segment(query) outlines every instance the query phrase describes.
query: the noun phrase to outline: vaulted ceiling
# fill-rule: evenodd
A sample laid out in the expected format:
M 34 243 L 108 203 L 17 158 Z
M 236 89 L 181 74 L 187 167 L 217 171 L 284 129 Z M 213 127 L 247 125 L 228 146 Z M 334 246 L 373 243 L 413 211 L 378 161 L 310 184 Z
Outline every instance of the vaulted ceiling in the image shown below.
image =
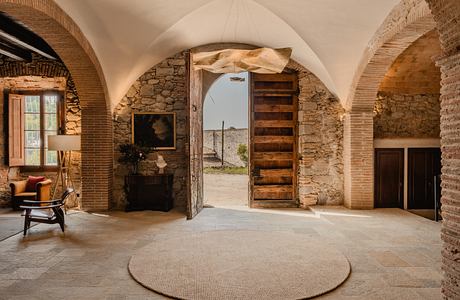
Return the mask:
M 210 43 L 226 42 L 243 43 L 276 48 L 293 47 L 293 58 L 311 71 L 321 79 L 333 93 L 341 99 L 346 99 L 353 76 L 365 48 L 375 32 L 399 0 L 221 0 L 78 0 L 55 0 L 76 22 L 92 45 L 102 65 L 113 105 L 120 100 L 135 80 L 147 70 L 164 59 L 182 50 Z
M 439 41 L 439 36 L 436 30 L 432 30 L 417 40 L 409 47 L 395 60 L 382 81 L 380 86 L 379 91 L 403 94 L 440 94 L 440 89 L 441 73 L 440 68 L 435 65 L 435 58 L 440 57 L 442 53 Z

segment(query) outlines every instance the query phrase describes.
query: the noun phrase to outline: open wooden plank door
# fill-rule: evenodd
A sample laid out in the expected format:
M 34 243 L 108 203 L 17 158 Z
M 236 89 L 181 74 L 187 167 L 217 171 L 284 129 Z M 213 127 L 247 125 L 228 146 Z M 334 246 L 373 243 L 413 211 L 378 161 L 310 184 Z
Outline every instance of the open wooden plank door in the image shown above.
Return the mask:
M 188 123 L 189 127 L 188 138 L 188 147 L 186 147 L 189 160 L 188 188 L 187 211 L 187 218 L 191 219 L 197 215 L 202 209 L 204 204 L 203 195 L 203 164 L 202 160 L 203 142 L 203 101 L 202 92 L 203 70 L 194 71 L 192 66 L 190 56 L 188 54 L 188 73 L 189 77 L 188 92 Z
M 250 95 L 250 177 L 249 185 L 250 195 L 250 207 L 297 207 L 297 133 L 296 135 L 298 80 L 296 74 L 251 74 Z

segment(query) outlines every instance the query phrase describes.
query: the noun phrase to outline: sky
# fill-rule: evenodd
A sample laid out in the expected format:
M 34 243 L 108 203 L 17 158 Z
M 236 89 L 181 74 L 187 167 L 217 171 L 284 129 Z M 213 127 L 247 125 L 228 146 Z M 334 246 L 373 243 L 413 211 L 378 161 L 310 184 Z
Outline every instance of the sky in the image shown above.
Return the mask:
M 216 80 L 207 93 L 204 104 L 204 113 L 203 115 L 204 129 L 221 129 L 222 125 L 222 121 L 225 121 L 225 128 L 232 126 L 236 128 L 248 128 L 248 72 L 237 74 L 224 74 L 217 80 Z M 244 82 L 234 81 L 230 81 L 230 77 L 236 77 L 234 76 L 246 78 Z

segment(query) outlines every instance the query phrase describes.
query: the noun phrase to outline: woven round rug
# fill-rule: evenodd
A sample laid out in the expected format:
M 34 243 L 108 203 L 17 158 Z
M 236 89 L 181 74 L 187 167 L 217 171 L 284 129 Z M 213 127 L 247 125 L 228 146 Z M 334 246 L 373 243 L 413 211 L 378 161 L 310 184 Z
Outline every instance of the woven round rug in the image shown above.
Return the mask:
M 313 238 L 302 235 L 277 232 L 251 231 L 211 231 L 199 233 L 191 233 L 185 236 L 154 242 L 141 249 L 131 258 L 128 268 L 133 278 L 142 285 L 160 294 L 179 299 L 305 299 L 323 294 L 334 289 L 346 280 L 350 272 L 350 265 L 345 256 L 335 249 Z

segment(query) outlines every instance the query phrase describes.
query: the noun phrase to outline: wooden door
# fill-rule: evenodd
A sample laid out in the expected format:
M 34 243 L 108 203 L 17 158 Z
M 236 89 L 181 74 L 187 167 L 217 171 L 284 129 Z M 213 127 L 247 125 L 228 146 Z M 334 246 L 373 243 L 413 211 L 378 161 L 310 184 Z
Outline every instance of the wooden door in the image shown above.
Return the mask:
M 404 149 L 375 149 L 375 177 L 374 206 L 377 208 L 404 208 Z
M 296 183 L 297 179 L 297 156 L 296 137 L 298 80 L 296 74 L 283 74 L 270 75 L 262 74 L 251 74 L 250 95 L 250 179 L 250 207 L 297 207 Z
M 435 185 L 437 185 L 438 195 L 440 195 L 440 181 L 435 182 L 434 177 L 435 175 L 439 175 L 441 171 L 441 152 L 439 148 L 412 148 L 408 150 L 408 209 L 434 209 L 434 201 L 435 192 L 434 194 Z
M 189 159 L 188 166 L 189 171 L 188 178 L 187 218 L 191 219 L 197 215 L 202 209 L 204 204 L 203 197 L 203 164 L 202 160 L 203 142 L 203 106 L 202 87 L 203 71 L 201 70 L 196 71 L 192 68 L 190 56 L 189 54 L 188 75 L 189 75 L 188 94 L 188 124 L 189 128 L 188 137 L 188 142 L 186 147 L 186 151 Z

